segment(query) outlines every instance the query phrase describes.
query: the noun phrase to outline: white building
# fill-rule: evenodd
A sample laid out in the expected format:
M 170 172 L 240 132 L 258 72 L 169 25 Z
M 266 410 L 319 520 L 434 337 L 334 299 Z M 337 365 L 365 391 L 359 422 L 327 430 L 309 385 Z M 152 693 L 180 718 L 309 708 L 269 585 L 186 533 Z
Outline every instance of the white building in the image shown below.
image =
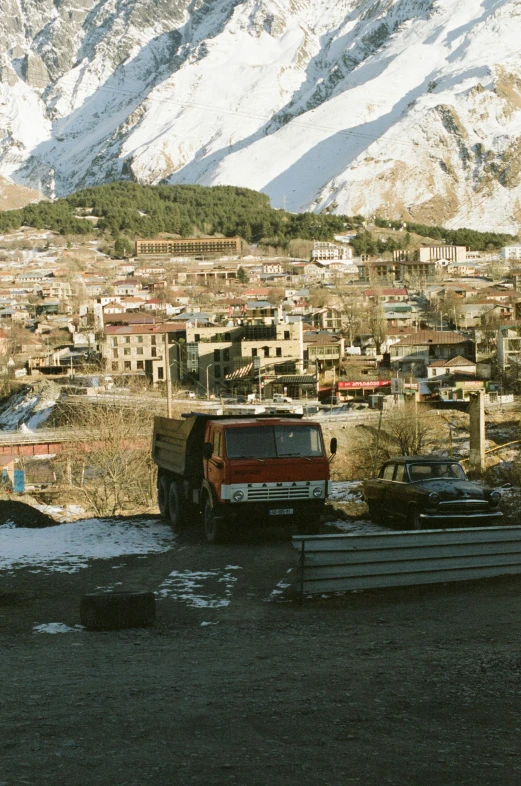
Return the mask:
M 332 243 L 315 241 L 311 255 L 312 259 L 319 261 L 324 260 L 350 260 L 352 257 L 352 250 L 350 246 L 338 246 Z
M 500 254 L 501 258 L 507 260 L 521 260 L 521 244 L 505 246 L 501 249 Z

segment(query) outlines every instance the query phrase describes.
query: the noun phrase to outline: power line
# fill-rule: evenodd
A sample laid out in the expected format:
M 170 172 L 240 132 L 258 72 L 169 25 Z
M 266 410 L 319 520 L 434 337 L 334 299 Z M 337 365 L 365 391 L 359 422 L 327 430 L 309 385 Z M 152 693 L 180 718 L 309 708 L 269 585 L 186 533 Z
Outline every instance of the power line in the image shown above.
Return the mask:
M 274 121 L 277 114 L 283 110 L 278 110 L 272 115 L 248 112 L 191 101 L 177 99 L 170 97 L 154 97 L 148 94 L 145 98 L 141 98 L 131 91 L 119 88 L 114 88 L 104 85 L 98 85 L 90 95 L 86 97 L 86 101 L 92 98 L 99 92 L 105 92 L 118 95 L 125 95 L 134 99 L 141 104 L 146 102 L 171 103 L 181 107 L 190 107 L 209 112 L 226 114 L 265 121 Z M 432 151 L 432 145 L 424 145 L 420 143 L 401 142 L 391 136 L 386 139 L 381 135 L 375 135 L 349 129 L 332 127 L 301 120 L 296 114 L 287 122 L 294 126 L 329 132 L 333 134 L 343 134 L 374 142 L 391 143 L 408 148 L 421 148 Z M 462 215 L 458 213 L 444 228 L 453 229 L 455 222 L 459 222 L 483 204 L 490 196 L 486 196 L 476 205 L 471 205 L 469 210 Z M 68 84 L 64 81 L 58 81 L 53 84 L 53 89 L 60 87 L 73 88 L 78 82 Z M 33 77 L 32 83 L 40 81 L 43 86 L 47 87 L 49 83 L 44 78 Z M 155 84 L 150 88 L 154 90 L 164 87 L 166 80 L 159 84 Z M 473 200 L 473 194 L 460 204 L 460 208 Z M 13 154 L 12 163 L 22 163 L 22 159 Z M 500 176 L 508 170 L 506 166 Z M 3 159 L 9 161 L 9 154 Z M 284 128 L 280 124 L 277 129 Z M 409 125 L 413 123 L 412 118 Z

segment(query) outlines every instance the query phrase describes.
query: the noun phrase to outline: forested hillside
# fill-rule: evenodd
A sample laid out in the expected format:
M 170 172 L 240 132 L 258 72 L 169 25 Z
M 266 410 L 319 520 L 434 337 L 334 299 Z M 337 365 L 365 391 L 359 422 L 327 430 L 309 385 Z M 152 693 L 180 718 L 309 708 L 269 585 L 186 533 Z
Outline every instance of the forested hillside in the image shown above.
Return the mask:
M 352 242 L 355 253 L 377 254 L 408 246 L 408 232 L 390 239 L 376 239 L 362 227 L 364 216 L 349 217 L 322 213 L 292 213 L 272 208 L 266 195 L 246 188 L 229 186 L 168 185 L 150 186 L 129 182 L 114 182 L 83 190 L 57 201 L 31 204 L 21 209 L 0 212 L 0 232 L 16 229 L 23 225 L 56 231 L 62 234 L 80 234 L 118 238 L 149 238 L 164 233 L 184 236 L 221 234 L 227 236 L 239 235 L 248 242 L 260 242 L 285 248 L 292 239 L 330 241 L 338 234 L 354 228 L 360 230 Z M 475 250 L 500 247 L 514 240 L 511 235 L 479 232 L 465 229 L 452 230 L 416 224 L 407 224 L 408 231 L 443 242 L 465 245 Z M 376 218 L 376 226 L 402 229 L 402 224 Z M 92 224 L 92 217 L 98 217 L 97 225 Z

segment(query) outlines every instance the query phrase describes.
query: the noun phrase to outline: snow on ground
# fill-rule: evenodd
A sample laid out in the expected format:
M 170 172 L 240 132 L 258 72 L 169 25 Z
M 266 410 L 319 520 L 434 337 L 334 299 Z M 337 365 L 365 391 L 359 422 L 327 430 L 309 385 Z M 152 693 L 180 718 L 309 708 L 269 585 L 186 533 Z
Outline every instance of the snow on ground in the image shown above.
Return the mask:
M 32 501 L 30 505 L 49 516 L 53 517 L 58 522 L 62 523 L 75 521 L 85 515 L 85 509 L 79 505 L 74 504 L 62 506 L 53 505 L 49 505 Z
M 36 382 L 33 386 L 23 389 L 11 397 L 0 413 L 0 428 L 5 431 L 21 430 L 27 433 L 39 427 L 49 418 L 58 399 L 60 392 L 59 388 L 50 381 Z
M 34 626 L 33 631 L 35 633 L 46 633 L 50 634 L 67 633 L 76 633 L 81 632 L 86 629 L 81 625 L 69 626 L 63 623 L 55 623 L 47 623 Z
M 331 485 L 332 487 L 327 498 L 330 500 L 339 501 L 356 501 L 361 500 L 362 494 L 362 481 L 354 480 L 356 481 L 333 481 Z
M 34 572 L 46 571 L 68 573 L 74 573 L 87 566 L 90 559 L 109 559 L 126 555 L 147 554 L 168 551 L 172 546 L 174 538 L 171 528 L 155 519 L 144 519 L 130 520 L 90 519 L 43 529 L 14 528 L 8 525 L 0 526 L 0 570 L 12 570 L 27 567 Z
M 188 570 L 180 571 L 173 571 L 163 582 L 157 590 L 157 595 L 161 598 L 169 597 L 178 600 L 185 601 L 188 606 L 199 608 L 221 608 L 230 605 L 232 592 L 238 579 L 237 571 L 241 570 L 241 566 L 229 565 L 223 570 L 216 570 L 192 572 Z
M 332 527 L 338 530 L 343 534 L 369 534 L 377 532 L 389 532 L 389 528 L 378 525 L 366 519 L 346 520 L 339 519 L 339 520 L 325 522 L 325 528 Z M 328 531 L 323 534 L 333 534 Z

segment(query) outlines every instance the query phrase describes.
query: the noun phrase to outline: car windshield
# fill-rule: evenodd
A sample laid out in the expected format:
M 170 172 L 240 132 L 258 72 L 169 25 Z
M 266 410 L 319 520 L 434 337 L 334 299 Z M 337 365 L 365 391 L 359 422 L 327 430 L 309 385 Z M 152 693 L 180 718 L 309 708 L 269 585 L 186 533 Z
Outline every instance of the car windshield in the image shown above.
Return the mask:
M 226 430 L 226 454 L 229 459 L 248 458 L 261 459 L 291 457 L 319 457 L 323 455 L 323 449 L 320 429 L 315 426 L 265 426 L 238 428 L 231 428 Z
M 424 464 L 418 463 L 412 464 L 408 466 L 409 477 L 412 482 L 443 478 L 450 479 L 465 480 L 466 476 L 462 468 L 458 463 L 452 462 L 429 463 Z

